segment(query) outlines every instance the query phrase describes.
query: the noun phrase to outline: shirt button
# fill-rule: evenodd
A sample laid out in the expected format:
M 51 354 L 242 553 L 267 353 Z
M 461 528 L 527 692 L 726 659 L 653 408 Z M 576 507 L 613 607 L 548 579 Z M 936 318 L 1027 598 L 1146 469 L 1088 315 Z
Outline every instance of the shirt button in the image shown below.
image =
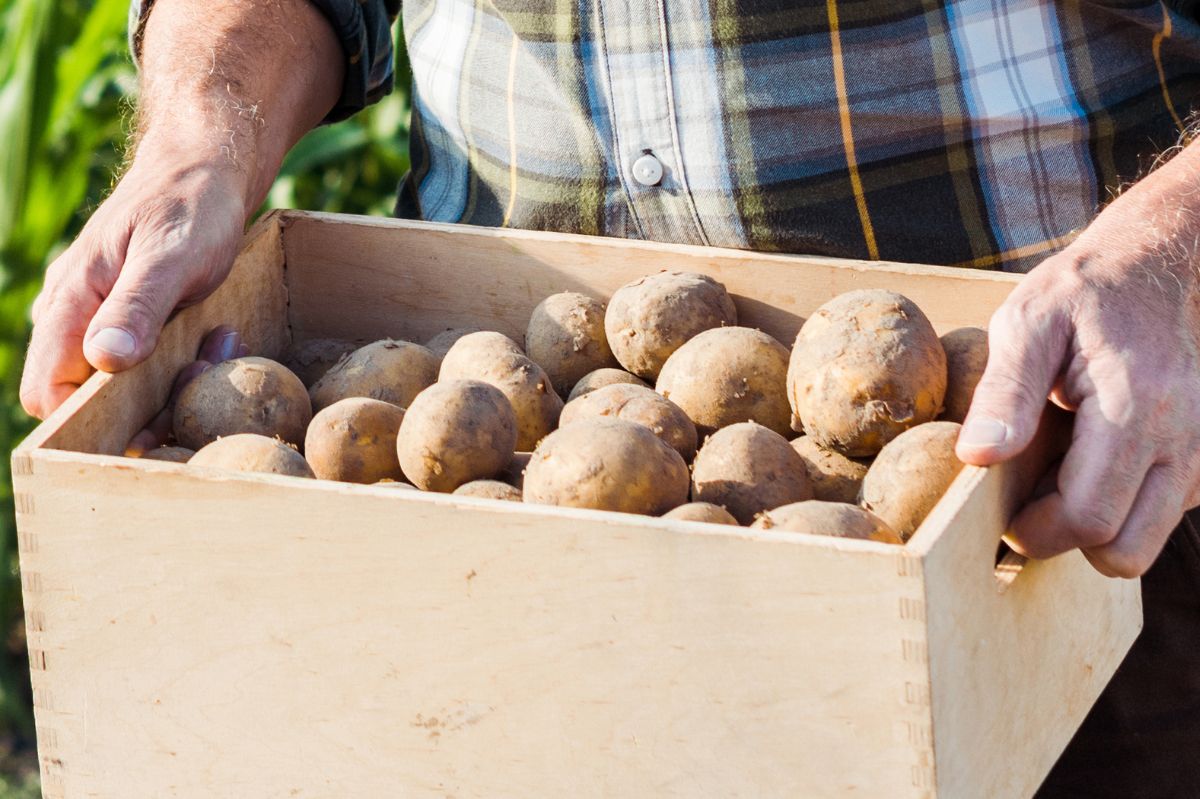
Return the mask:
M 635 180 L 640 184 L 648 187 L 657 185 L 661 182 L 664 172 L 662 163 L 653 154 L 645 153 L 634 162 L 632 172 Z

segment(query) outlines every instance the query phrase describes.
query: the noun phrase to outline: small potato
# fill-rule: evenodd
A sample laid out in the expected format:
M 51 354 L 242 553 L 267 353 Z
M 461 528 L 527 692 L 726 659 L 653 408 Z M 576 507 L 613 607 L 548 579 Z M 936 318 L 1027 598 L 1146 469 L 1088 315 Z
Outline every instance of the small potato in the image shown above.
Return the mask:
M 610 299 L 605 317 L 605 330 L 609 345 L 620 364 L 631 373 L 650 380 L 655 379 L 669 356 L 691 338 L 708 329 L 737 325 L 736 309 L 724 286 L 710 277 L 698 273 L 664 272 L 638 279 L 618 289 Z
M 452 346 L 461 338 L 472 333 L 483 332 L 482 328 L 472 327 L 464 327 L 447 329 L 435 335 L 426 342 L 424 346 L 434 354 L 439 363 Z
M 438 373 L 437 358 L 427 348 L 409 342 L 384 339 L 359 348 L 333 366 L 309 391 L 315 413 L 340 400 L 352 397 L 364 397 L 387 402 L 405 409 L 418 393 L 436 381 Z
M 516 417 L 508 400 L 497 388 L 477 380 L 450 380 L 434 384 L 419 394 L 405 413 L 396 441 L 398 460 L 404 475 L 416 486 L 424 490 L 448 493 L 470 481 L 494 477 L 511 461 L 517 436 Z
M 851 459 L 835 451 L 822 448 L 810 436 L 801 436 L 790 443 L 804 461 L 812 487 L 814 499 L 822 501 L 855 504 L 862 481 L 867 472 L 869 464 L 861 460 Z
M 605 305 L 598 300 L 576 292 L 563 292 L 546 297 L 533 311 L 525 335 L 525 349 L 529 358 L 544 369 L 556 391 L 564 397 L 583 376 L 599 368 L 616 366 L 617 362 L 609 347 L 604 329 Z
M 313 478 L 313 473 L 308 463 L 300 453 L 280 440 L 256 434 L 234 434 L 217 440 L 201 448 L 189 461 L 189 466 L 212 467 L 245 472 L 264 473 Z
M 644 426 L 620 419 L 601 418 L 582 420 L 549 434 L 534 452 L 525 472 L 524 502 L 657 515 L 686 502 L 688 493 L 688 468 L 681 456 Z
M 696 425 L 702 436 L 736 423 L 754 421 L 781 435 L 791 435 L 791 411 L 787 396 L 788 350 L 772 337 L 757 330 L 741 327 L 726 327 L 703 331 L 675 351 L 663 366 L 655 389 L 683 409 Z
M 343 339 L 318 338 L 294 342 L 287 350 L 281 358 L 282 363 L 300 378 L 306 387 L 310 387 L 341 359 L 360 347 L 354 342 Z
M 373 484 L 374 486 L 392 489 L 397 489 L 411 491 L 420 491 L 416 487 L 408 483 L 400 481 L 388 479 L 384 479 Z
M 141 458 L 151 460 L 181 463 L 185 463 L 189 461 L 191 457 L 195 455 L 195 451 L 184 447 L 172 446 L 163 446 L 148 450 L 140 456 Z
M 519 451 L 514 453 L 513 458 L 506 467 L 502 470 L 498 476 L 499 479 L 520 490 L 523 490 L 524 479 L 525 471 L 532 456 L 532 452 L 525 452 Z
M 888 442 L 908 428 L 934 419 L 941 409 L 946 389 L 946 356 L 932 326 L 916 304 L 899 293 L 883 290 L 860 290 L 844 293 L 821 306 L 802 326 L 792 352 L 787 379 L 789 400 L 797 417 L 803 421 L 804 430 L 819 445 L 851 457 L 873 456 Z
M 648 387 L 646 383 L 637 377 L 622 369 L 612 368 L 602 368 L 584 375 L 574 386 L 567 397 L 568 403 L 591 392 L 609 385 L 618 384 L 627 384 Z
M 644 425 L 688 461 L 694 457 L 698 441 L 696 428 L 685 412 L 668 399 L 647 387 L 624 384 L 614 384 L 599 389 L 569 403 L 564 407 L 559 422 L 561 427 L 582 419 L 607 417 L 618 418 Z
M 693 521 L 737 526 L 738 522 L 730 513 L 720 506 L 705 502 L 691 502 L 679 506 L 663 515 L 663 518 L 689 521 Z
M 741 525 L 750 524 L 758 513 L 790 503 L 812 499 L 812 490 L 803 460 L 781 435 L 757 423 L 745 422 L 723 428 L 707 439 L 698 452 L 693 467 L 692 500 L 723 506 Z
M 305 441 L 305 455 L 318 479 L 368 484 L 385 479 L 399 480 L 402 475 L 397 457 L 396 438 L 404 413 L 403 409 L 384 401 L 358 397 L 339 400 L 316 414 L 309 426 Z
M 452 492 L 454 495 L 475 497 L 518 502 L 522 502 L 522 491 L 506 483 L 496 480 L 475 480 L 459 487 Z
M 563 403 L 553 388 L 544 370 L 523 354 L 510 339 L 497 333 L 482 332 L 465 336 L 453 345 L 442 361 L 439 380 L 479 380 L 496 387 L 507 397 L 517 418 L 517 450 L 532 451 L 540 440 L 557 426 Z
M 280 363 L 261 357 L 243 357 L 222 362 L 197 375 L 179 392 L 173 413 L 173 429 L 179 445 L 196 451 L 219 438 L 241 433 L 252 433 L 279 438 L 290 444 L 301 445 L 312 414 L 307 391 L 299 378 Z
M 946 354 L 948 378 L 943 410 L 940 420 L 960 423 L 964 421 L 978 383 L 983 374 L 988 358 L 988 335 L 985 330 L 975 327 L 965 327 L 953 330 L 944 335 L 940 339 Z
M 957 423 L 937 421 L 919 425 L 901 434 L 883 448 L 869 469 L 862 483 L 859 504 L 882 519 L 907 542 L 964 466 L 956 457 L 954 450 L 961 426 Z
M 819 535 L 879 541 L 885 543 L 902 544 L 901 538 L 880 519 L 869 511 L 851 504 L 813 500 L 790 504 L 767 511 L 750 526 L 760 529 L 770 529 Z

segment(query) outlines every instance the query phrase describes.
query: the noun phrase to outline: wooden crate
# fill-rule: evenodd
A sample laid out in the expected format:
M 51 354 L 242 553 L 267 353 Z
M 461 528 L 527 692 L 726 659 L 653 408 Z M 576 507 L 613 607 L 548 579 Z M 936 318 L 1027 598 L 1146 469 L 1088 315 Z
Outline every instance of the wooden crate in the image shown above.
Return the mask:
M 668 268 L 708 272 L 729 286 L 742 320 L 790 344 L 805 314 L 838 293 L 863 286 L 899 289 L 922 306 L 940 330 L 985 322 L 1018 278 L 934 267 L 861 263 L 556 235 L 286 212 L 269 215 L 251 230 L 231 277 L 212 298 L 175 316 L 150 360 L 124 375 L 96 375 L 13 454 L 21 561 L 44 797 L 870 797 L 1024 797 L 1034 792 L 1141 628 L 1139 583 L 1103 579 L 1076 553 L 1026 565 L 1005 589 L 994 570 L 1001 532 L 1054 443 L 1048 434 L 1020 465 L 966 470 L 906 547 L 268 476 L 239 476 L 119 457 L 126 442 L 164 403 L 173 374 L 194 357 L 201 335 L 219 323 L 234 324 L 260 354 L 276 355 L 292 337 L 423 338 L 449 326 L 488 325 L 517 336 L 540 298 L 568 288 L 603 297 L 634 277 Z

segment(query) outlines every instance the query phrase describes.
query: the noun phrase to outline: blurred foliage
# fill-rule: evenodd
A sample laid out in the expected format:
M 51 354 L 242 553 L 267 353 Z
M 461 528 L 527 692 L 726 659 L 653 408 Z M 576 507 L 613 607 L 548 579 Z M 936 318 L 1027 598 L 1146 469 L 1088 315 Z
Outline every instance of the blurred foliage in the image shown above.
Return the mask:
M 111 188 L 121 168 L 132 114 L 136 74 L 126 50 L 125 29 L 129 0 L 0 0 L 0 187 L 0 391 L 0 631 L 0 756 L 0 799 L 38 797 L 31 702 L 24 640 L 9 459 L 10 450 L 34 425 L 20 409 L 18 391 L 23 355 L 29 333 L 29 306 L 39 290 L 45 267 L 66 247 Z M 408 68 L 398 41 L 397 91 L 373 108 L 348 121 L 314 130 L 289 154 L 266 205 L 353 213 L 390 214 L 398 181 L 407 168 Z

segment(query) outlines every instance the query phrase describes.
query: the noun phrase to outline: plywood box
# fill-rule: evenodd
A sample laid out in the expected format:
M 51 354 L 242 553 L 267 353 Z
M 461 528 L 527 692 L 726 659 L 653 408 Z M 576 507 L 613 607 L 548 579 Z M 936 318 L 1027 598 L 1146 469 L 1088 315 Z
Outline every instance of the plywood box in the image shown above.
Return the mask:
M 239 476 L 120 457 L 127 440 L 164 404 L 173 376 L 216 324 L 234 324 L 260 354 L 275 355 L 294 337 L 425 338 L 447 327 L 482 324 L 518 336 L 537 301 L 568 288 L 603 297 L 637 276 L 668 268 L 708 272 L 729 286 L 742 320 L 790 344 L 805 315 L 836 294 L 861 286 L 899 289 L 923 307 L 940 331 L 985 321 L 1018 280 L 1006 275 L 288 212 L 269 215 L 251 230 L 231 277 L 214 296 L 174 317 L 150 360 L 126 374 L 95 376 L 15 452 L 13 466 L 44 797 L 768 797 L 1023 797 L 1032 794 L 1116 668 L 1140 627 L 1139 584 L 1101 578 L 1077 553 L 1025 565 L 1006 585 L 995 578 L 996 552 L 1004 527 L 1055 446 L 1055 423 L 1024 462 L 987 470 L 967 467 L 913 539 L 904 547 L 268 476 Z

